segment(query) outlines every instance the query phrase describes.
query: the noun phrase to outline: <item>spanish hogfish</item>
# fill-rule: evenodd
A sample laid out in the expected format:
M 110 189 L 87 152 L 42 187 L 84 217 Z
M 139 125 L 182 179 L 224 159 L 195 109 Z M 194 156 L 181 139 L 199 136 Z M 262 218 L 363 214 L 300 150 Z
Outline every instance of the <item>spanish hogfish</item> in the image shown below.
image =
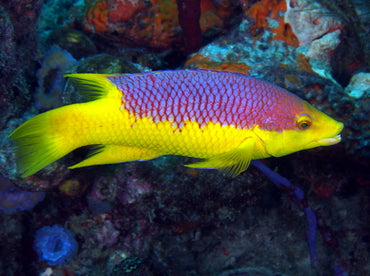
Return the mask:
M 341 139 L 340 135 L 343 125 L 318 110 L 293 94 L 273 84 L 238 73 L 223 72 L 203 70 L 174 70 L 133 74 L 71 74 L 65 75 L 75 81 L 79 90 L 93 97 L 92 101 L 64 106 L 35 116 L 16 129 L 10 136 L 14 143 L 19 169 L 23 177 L 31 175 L 77 148 L 89 145 L 98 145 L 87 159 L 69 168 L 76 168 L 93 165 L 151 159 L 164 155 L 179 155 L 206 159 L 186 166 L 194 168 L 214 168 L 226 170 L 232 175 L 237 175 L 247 169 L 251 160 L 273 156 L 277 157 L 301 150 L 338 143 Z

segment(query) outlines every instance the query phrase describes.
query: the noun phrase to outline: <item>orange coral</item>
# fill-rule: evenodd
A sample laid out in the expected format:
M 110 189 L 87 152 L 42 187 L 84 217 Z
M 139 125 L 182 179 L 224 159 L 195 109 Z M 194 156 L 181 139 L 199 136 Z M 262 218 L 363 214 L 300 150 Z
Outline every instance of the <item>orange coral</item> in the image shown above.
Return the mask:
M 103 33 L 109 30 L 108 23 L 108 4 L 106 1 L 102 1 L 97 3 L 90 8 L 87 15 L 87 20 L 89 24 L 88 23 L 87 29 L 91 29 L 90 28 L 89 26 L 93 26 L 95 32 L 102 33 Z
M 260 0 L 252 5 L 247 11 L 247 16 L 252 18 L 256 21 L 250 31 L 253 35 L 257 30 L 262 28 L 265 29 L 270 27 L 268 20 L 269 19 L 277 20 L 278 26 L 270 29 L 274 34 L 273 39 L 278 40 L 285 41 L 289 45 L 294 46 L 298 46 L 299 42 L 297 38 L 293 32 L 290 25 L 284 21 L 284 17 L 283 15 L 286 11 L 286 0 Z
M 84 19 L 85 30 L 104 35 L 104 37 L 120 43 L 137 46 L 144 46 L 162 50 L 172 47 L 178 47 L 183 44 L 183 34 L 179 25 L 176 0 L 138 0 L 134 1 L 126 0 L 85 0 L 86 4 L 86 16 Z M 202 0 L 200 24 L 202 32 L 205 32 L 211 29 L 222 29 L 231 15 L 235 7 L 231 5 L 229 0 L 218 1 L 217 3 L 211 0 Z
M 299 68 L 301 68 L 306 71 L 312 73 L 316 74 L 315 73 L 312 69 L 312 68 L 308 61 L 306 56 L 302 53 L 297 55 L 296 59 L 299 65 Z
M 270 10 L 268 6 L 264 4 L 264 0 L 257 2 L 251 6 L 247 13 L 248 16 L 254 18 L 255 20 L 254 26 L 250 29 L 251 33 L 254 33 L 257 29 L 262 28 L 267 28 L 268 26 L 267 18 L 270 14 Z
M 243 63 L 227 62 L 218 62 L 212 61 L 208 58 L 203 57 L 201 54 L 197 54 L 188 59 L 185 65 L 185 68 L 194 68 L 203 69 L 216 70 L 234 72 L 248 74 L 250 67 Z
M 137 2 L 129 1 L 112 1 L 111 6 L 109 10 L 108 17 L 109 21 L 113 23 L 122 22 L 129 20 L 136 12 L 140 10 L 140 8 Z
M 296 36 L 293 32 L 291 26 L 287 23 L 285 23 L 283 18 L 282 16 L 279 20 L 279 25 L 277 28 L 273 28 L 271 32 L 275 33 L 274 39 L 277 40 L 285 41 L 287 44 L 295 47 L 299 46 L 299 42 L 297 37 Z
M 177 7 L 176 0 L 152 0 L 154 11 L 154 15 L 152 20 L 149 19 L 149 25 L 151 25 L 151 33 L 153 36 L 152 42 L 154 47 L 159 48 L 168 48 L 172 43 L 177 42 L 178 38 L 176 34 L 177 29 L 180 29 L 178 20 L 177 11 Z
M 216 27 L 214 26 L 220 27 L 224 24 L 223 19 L 228 17 L 230 14 L 230 9 L 229 2 L 224 0 L 219 2 L 217 6 L 215 6 L 215 1 L 209 0 L 202 0 L 201 3 L 201 12 L 200 25 L 202 32 L 204 32 L 209 29 Z

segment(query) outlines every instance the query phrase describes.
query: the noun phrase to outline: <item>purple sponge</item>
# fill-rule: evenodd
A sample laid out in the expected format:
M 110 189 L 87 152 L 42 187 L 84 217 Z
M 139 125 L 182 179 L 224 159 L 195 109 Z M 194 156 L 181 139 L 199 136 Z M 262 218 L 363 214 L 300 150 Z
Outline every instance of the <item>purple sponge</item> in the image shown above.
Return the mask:
M 28 210 L 32 209 L 35 205 L 42 201 L 45 197 L 45 192 L 34 192 L 22 190 L 14 185 L 10 180 L 0 175 L 0 211 L 11 213 L 19 211 Z

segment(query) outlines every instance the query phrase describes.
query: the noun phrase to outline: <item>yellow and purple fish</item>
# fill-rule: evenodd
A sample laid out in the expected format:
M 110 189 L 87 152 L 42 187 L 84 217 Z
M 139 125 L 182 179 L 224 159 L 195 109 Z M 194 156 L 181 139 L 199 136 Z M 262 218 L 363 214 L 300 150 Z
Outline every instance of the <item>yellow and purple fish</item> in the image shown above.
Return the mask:
M 79 90 L 95 97 L 93 101 L 64 106 L 35 116 L 16 129 L 10 136 L 14 143 L 19 169 L 23 177 L 29 176 L 81 146 L 99 145 L 88 158 L 69 168 L 76 168 L 93 165 L 151 159 L 164 155 L 179 155 L 206 159 L 186 166 L 194 168 L 214 168 L 226 170 L 232 175 L 237 175 L 247 169 L 251 160 L 274 156 L 278 157 L 305 149 L 336 144 L 341 140 L 340 133 L 343 127 L 342 123 L 336 121 L 286 90 L 270 83 L 237 73 L 202 70 L 175 70 L 134 74 L 70 74 L 66 76 L 75 80 Z

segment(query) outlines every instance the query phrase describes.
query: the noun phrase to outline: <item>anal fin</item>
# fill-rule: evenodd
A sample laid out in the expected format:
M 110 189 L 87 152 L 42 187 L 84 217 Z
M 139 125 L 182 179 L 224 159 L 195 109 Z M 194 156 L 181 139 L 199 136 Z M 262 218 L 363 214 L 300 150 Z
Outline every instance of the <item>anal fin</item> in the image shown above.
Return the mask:
M 103 145 L 105 146 L 98 147 L 92 151 L 89 157 L 82 161 L 68 168 L 72 169 L 77 168 L 94 165 L 108 164 L 125 162 L 132 161 L 139 161 L 152 159 L 161 156 L 162 154 L 156 152 L 150 149 L 130 147 L 118 145 Z
M 247 169 L 252 159 L 253 152 L 255 143 L 254 139 L 250 137 L 246 139 L 236 148 L 232 150 L 215 156 L 208 159 L 204 161 L 193 163 L 194 164 L 185 165 L 186 167 L 195 168 L 209 168 L 218 169 L 223 171 L 227 174 L 233 177 L 238 175 Z

